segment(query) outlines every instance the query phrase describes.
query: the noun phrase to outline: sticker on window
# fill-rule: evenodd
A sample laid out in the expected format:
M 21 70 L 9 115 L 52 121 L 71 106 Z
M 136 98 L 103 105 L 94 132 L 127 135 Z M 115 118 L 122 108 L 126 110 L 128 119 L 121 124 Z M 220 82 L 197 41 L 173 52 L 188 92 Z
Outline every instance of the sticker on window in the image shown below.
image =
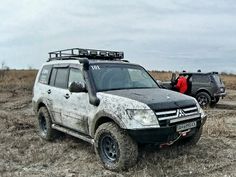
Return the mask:
M 100 70 L 100 69 L 99 65 L 95 65 L 91 66 L 92 70 Z

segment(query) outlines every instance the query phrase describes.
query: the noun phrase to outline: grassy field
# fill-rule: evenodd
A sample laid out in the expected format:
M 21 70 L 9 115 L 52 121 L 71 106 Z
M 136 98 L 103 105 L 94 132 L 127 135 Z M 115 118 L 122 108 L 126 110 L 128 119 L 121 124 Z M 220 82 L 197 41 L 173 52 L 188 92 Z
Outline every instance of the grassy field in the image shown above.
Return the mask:
M 37 70 L 11 70 L 9 71 L 5 71 L 4 75 L 3 76 L 0 71 L 0 88 L 2 90 L 9 89 L 14 91 L 15 90 L 20 89 L 31 90 L 33 86 L 34 81 L 37 73 Z M 228 74 L 219 75 L 221 76 L 221 78 L 225 84 L 227 89 L 232 89 L 236 90 L 236 75 Z M 163 81 L 167 81 L 171 79 L 171 72 L 150 71 L 150 74 L 156 79 Z
M 92 146 L 81 140 L 68 136 L 62 137 L 52 142 L 48 142 L 43 140 L 38 136 L 36 127 L 37 119 L 32 110 L 32 89 L 37 70 L 12 70 L 6 72 L 3 77 L 0 77 L 0 177 L 13 177 L 17 176 L 32 177 L 50 176 L 54 177 L 69 176 L 76 176 L 124 177 L 128 176 L 143 177 L 143 176 L 152 177 L 156 176 L 165 177 L 169 176 L 184 177 L 190 176 L 195 177 L 201 176 L 206 177 L 224 176 L 231 177 L 235 176 L 236 172 L 236 126 L 235 122 L 236 112 L 236 90 L 229 90 L 227 97 L 214 108 L 205 110 L 208 116 L 207 122 L 204 126 L 202 138 L 195 147 L 173 146 L 160 149 L 151 148 L 147 149 L 140 149 L 140 156 L 137 164 L 129 170 L 117 173 L 106 170 L 97 159 Z M 222 77 L 228 89 L 235 89 L 236 76 L 228 75 L 223 75 Z M 166 80 L 170 79 L 171 73 L 165 72 L 150 72 L 157 79 L 162 80 Z
M 32 90 L 35 79 L 37 72 L 37 70 L 11 70 L 7 71 L 0 71 L 0 91 L 9 91 L 14 92 L 20 89 L 21 90 L 31 91 Z

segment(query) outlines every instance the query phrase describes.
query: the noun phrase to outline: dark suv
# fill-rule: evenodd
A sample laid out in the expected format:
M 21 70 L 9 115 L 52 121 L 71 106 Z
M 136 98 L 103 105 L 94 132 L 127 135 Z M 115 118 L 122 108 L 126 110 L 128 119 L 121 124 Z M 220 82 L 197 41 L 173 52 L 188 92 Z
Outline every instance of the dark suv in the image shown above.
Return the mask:
M 219 76 L 218 72 L 214 72 L 204 73 L 200 72 L 192 73 L 188 73 L 184 72 L 179 74 L 181 76 L 187 76 L 188 85 L 188 89 L 186 94 L 195 97 L 199 103 L 202 107 L 209 106 L 207 105 L 213 106 L 218 103 L 219 100 L 222 96 L 222 98 L 226 96 L 226 92 L 224 83 L 221 80 Z M 171 82 L 163 82 L 162 85 L 164 87 L 171 90 L 175 90 L 174 85 L 176 84 L 178 77 L 176 80 L 176 76 L 173 72 Z

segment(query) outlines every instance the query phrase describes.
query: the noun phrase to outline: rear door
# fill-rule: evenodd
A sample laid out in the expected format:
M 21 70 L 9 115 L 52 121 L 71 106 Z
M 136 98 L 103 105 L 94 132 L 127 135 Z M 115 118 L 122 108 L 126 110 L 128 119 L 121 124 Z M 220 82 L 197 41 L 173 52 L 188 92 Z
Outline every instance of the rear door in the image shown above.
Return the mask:
M 61 124 L 63 124 L 63 120 L 62 113 L 64 97 L 67 88 L 68 76 L 69 68 L 67 67 L 54 67 L 52 70 L 50 80 L 49 82 L 50 88 L 48 91 L 50 94 L 52 102 L 52 107 L 54 118 L 56 123 Z
M 214 91 L 214 93 L 225 93 L 225 86 L 220 77 L 218 74 L 213 74 L 211 75 L 212 87 Z
M 37 84 L 34 88 L 34 97 L 37 97 L 37 100 L 41 99 L 46 105 L 48 109 L 51 114 L 53 122 L 55 122 L 59 124 L 61 124 L 61 117 L 56 106 L 57 100 L 55 99 L 57 95 L 57 91 L 55 87 L 54 86 L 55 75 L 57 70 L 53 69 L 53 66 L 51 65 L 45 65 L 42 69 L 40 75 L 38 79 L 38 83 Z

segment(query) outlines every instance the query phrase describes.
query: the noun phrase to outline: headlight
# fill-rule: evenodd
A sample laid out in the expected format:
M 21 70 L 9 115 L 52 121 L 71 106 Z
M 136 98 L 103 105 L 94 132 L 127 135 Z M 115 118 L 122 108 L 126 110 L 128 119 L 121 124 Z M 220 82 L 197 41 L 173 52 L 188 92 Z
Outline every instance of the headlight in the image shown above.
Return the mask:
M 126 110 L 129 117 L 129 118 L 137 121 L 141 124 L 145 126 L 148 126 L 159 125 L 157 120 L 156 116 L 152 110 L 140 109 L 128 109 L 130 110 Z
M 195 98 L 196 105 L 200 114 L 201 114 L 201 118 L 205 118 L 206 116 L 205 112 L 204 111 L 200 106 L 197 100 Z

